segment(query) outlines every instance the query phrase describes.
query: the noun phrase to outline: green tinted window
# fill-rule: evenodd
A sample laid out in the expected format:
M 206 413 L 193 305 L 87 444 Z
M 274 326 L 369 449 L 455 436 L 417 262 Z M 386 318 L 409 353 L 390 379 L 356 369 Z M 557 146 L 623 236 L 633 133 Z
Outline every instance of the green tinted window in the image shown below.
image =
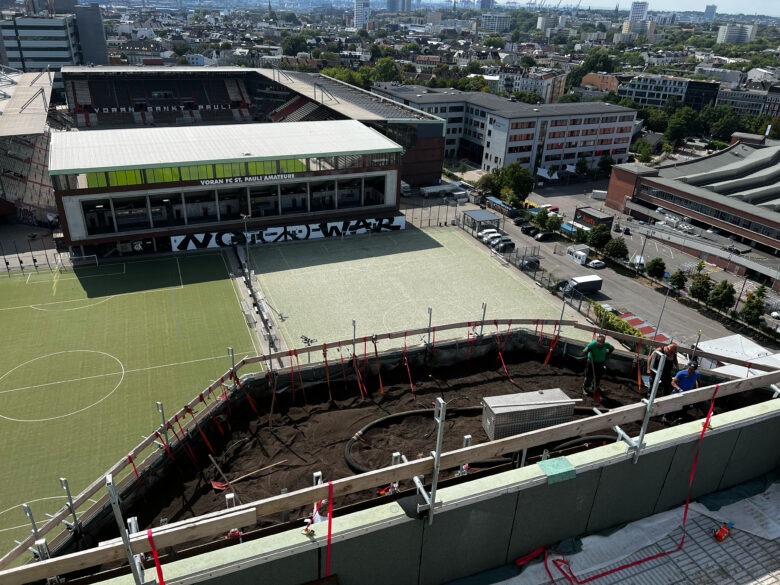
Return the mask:
M 106 174 L 102 172 L 98 173 L 87 173 L 87 184 L 89 188 L 102 187 L 107 186 L 106 178 Z

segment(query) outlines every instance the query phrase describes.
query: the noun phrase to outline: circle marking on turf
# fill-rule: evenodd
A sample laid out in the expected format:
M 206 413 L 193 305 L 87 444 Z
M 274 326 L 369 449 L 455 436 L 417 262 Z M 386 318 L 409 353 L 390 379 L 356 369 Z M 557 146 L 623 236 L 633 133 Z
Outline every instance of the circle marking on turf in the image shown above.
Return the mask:
M 73 353 L 94 353 L 102 355 L 115 360 L 119 366 L 122 372 L 116 372 L 110 375 L 121 374 L 120 379 L 112 390 L 98 400 L 82 408 L 53 417 L 34 419 L 21 419 L 7 416 L 0 413 L 0 418 L 15 422 L 45 422 L 63 418 L 80 413 L 101 403 L 113 394 L 123 382 L 126 373 L 124 365 L 119 359 L 108 353 L 96 350 L 67 350 L 64 351 L 52 353 L 34 358 L 18 365 L 7 372 L 0 377 L 0 383 L 8 376 L 18 369 L 40 360 L 49 358 L 58 355 Z M 69 382 L 65 380 L 61 382 Z

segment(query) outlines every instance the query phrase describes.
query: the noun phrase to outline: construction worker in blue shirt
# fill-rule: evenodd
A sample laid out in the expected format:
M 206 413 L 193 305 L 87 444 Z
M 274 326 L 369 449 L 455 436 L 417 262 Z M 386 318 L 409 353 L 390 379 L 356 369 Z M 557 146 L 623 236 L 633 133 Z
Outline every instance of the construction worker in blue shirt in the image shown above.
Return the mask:
M 687 365 L 685 369 L 679 371 L 672 380 L 673 394 L 682 392 L 700 387 L 699 386 L 700 373 L 698 371 L 698 365 L 695 361 L 691 361 Z

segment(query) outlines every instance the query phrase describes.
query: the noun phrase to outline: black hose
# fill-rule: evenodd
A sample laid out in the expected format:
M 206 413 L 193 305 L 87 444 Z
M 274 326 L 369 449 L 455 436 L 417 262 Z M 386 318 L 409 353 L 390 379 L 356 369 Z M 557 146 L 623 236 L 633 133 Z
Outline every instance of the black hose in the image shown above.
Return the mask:
M 574 447 L 584 443 L 605 441 L 614 442 L 618 439 L 617 435 L 595 435 L 593 436 L 584 436 L 569 440 L 558 445 L 550 449 L 550 453 L 553 453 Z
M 351 456 L 351 448 L 365 433 L 372 428 L 397 419 L 402 419 L 411 416 L 434 413 L 435 409 L 431 408 L 419 409 L 392 414 L 372 421 L 356 432 L 349 440 L 345 446 L 344 453 L 345 460 L 350 469 L 356 473 L 365 473 L 372 470 L 357 463 Z M 446 413 L 466 413 L 481 412 L 483 407 L 481 406 L 473 406 L 447 409 Z
M 367 424 L 355 433 L 347 442 L 344 449 L 344 459 L 350 469 L 356 473 L 366 473 L 372 470 L 363 466 L 355 461 L 351 455 L 351 450 L 354 444 L 365 434 L 372 428 L 397 419 L 401 419 L 411 416 L 434 413 L 435 409 L 427 408 L 391 414 L 372 421 Z M 465 414 L 469 413 L 482 412 L 484 406 L 474 406 L 470 407 L 460 407 L 447 409 L 447 413 Z M 472 465 L 479 465 L 483 466 L 507 463 L 511 461 L 511 457 L 503 457 L 485 461 L 472 462 Z M 577 412 L 593 414 L 592 408 L 586 407 L 579 407 L 577 406 L 573 409 Z M 609 437 L 609 440 L 614 440 L 614 437 Z

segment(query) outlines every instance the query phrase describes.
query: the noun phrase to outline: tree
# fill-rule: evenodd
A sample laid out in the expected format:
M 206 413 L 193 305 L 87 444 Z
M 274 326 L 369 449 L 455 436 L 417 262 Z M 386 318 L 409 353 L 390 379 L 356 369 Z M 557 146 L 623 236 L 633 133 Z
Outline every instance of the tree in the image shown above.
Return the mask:
M 628 255 L 628 248 L 624 239 L 622 237 L 614 239 L 610 239 L 604 247 L 604 254 L 608 257 L 617 260 L 624 258 Z
M 547 226 L 549 217 L 549 213 L 546 208 L 541 208 L 535 215 L 533 221 L 543 230 L 548 230 Z
M 501 190 L 501 184 L 496 173 L 491 172 L 491 173 L 483 175 L 476 183 L 476 187 L 482 191 L 496 197 L 500 196 Z
M 518 162 L 514 162 L 505 167 L 499 169 L 499 177 L 503 187 L 508 187 L 514 193 L 513 201 L 509 201 L 512 205 L 519 206 L 524 201 L 533 189 L 534 183 L 529 171 L 525 166 Z
M 686 286 L 688 278 L 686 274 L 682 270 L 678 270 L 671 274 L 669 281 L 670 285 L 676 289 L 682 289 Z
M 608 225 L 600 224 L 591 229 L 588 238 L 588 244 L 593 247 L 599 250 L 603 250 L 611 238 Z
M 589 171 L 589 167 L 587 159 L 583 156 L 580 156 L 577 161 L 575 166 L 575 170 L 577 174 L 583 175 L 587 175 Z
M 736 293 L 733 284 L 724 280 L 717 284 L 710 293 L 708 299 L 707 304 L 718 310 L 726 311 L 734 305 Z
M 699 272 L 693 275 L 689 289 L 690 296 L 700 302 L 708 304 L 710 294 L 713 288 L 713 282 L 706 273 Z
M 497 35 L 492 36 L 488 37 L 483 41 L 483 45 L 498 49 L 503 49 L 505 45 L 505 41 L 501 36 Z
M 386 82 L 397 81 L 399 78 L 399 73 L 393 58 L 389 57 L 383 57 L 377 60 L 371 73 L 373 81 Z
M 282 41 L 281 46 L 283 54 L 289 56 L 296 56 L 298 53 L 307 51 L 308 47 L 305 37 L 301 35 L 292 34 L 285 37 Z
M 646 263 L 646 269 L 647 275 L 658 280 L 662 279 L 666 271 L 666 267 L 664 261 L 659 257 L 657 257 L 652 259 Z
M 544 102 L 544 98 L 535 92 L 517 91 L 511 94 L 511 97 L 516 101 L 531 104 L 539 104 Z
M 603 154 L 598 163 L 599 170 L 606 175 L 610 174 L 613 167 L 615 163 L 614 159 L 608 154 Z
M 546 228 L 548 231 L 557 232 L 560 230 L 563 221 L 561 216 L 555 214 L 548 217 Z
M 747 294 L 745 302 L 740 312 L 741 318 L 750 325 L 756 327 L 760 325 L 762 316 L 764 312 L 764 302 L 766 295 L 766 288 L 762 285 L 757 289 Z

